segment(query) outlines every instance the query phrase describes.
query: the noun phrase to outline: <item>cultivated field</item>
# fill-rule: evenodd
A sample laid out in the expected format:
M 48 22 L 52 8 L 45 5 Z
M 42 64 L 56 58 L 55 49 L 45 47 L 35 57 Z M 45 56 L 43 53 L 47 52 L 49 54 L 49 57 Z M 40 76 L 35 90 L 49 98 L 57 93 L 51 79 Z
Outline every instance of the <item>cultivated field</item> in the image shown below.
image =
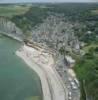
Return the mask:
M 20 15 L 23 14 L 29 10 L 30 6 L 26 6 L 18 5 L 10 5 L 6 6 L 4 5 L 0 5 L 0 16 L 10 17 L 10 18 L 16 15 Z

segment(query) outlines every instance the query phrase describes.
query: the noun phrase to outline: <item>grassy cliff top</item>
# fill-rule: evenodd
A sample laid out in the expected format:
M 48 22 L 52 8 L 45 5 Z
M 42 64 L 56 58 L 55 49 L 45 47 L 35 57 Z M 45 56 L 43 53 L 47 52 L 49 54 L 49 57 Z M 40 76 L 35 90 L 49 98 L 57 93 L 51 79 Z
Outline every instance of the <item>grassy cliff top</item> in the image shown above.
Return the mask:
M 14 16 L 23 14 L 29 10 L 30 6 L 26 5 L 27 6 L 21 5 L 10 5 L 4 6 L 6 5 L 0 5 L 0 16 L 9 17 L 10 18 Z

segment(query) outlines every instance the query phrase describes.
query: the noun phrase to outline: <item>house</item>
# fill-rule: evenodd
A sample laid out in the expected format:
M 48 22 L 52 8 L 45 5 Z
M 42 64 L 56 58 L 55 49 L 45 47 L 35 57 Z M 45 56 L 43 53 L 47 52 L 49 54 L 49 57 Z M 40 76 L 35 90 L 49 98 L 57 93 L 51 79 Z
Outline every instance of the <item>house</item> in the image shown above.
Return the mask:
M 69 64 L 70 68 L 71 67 L 74 65 L 75 61 L 72 57 L 67 55 L 68 56 L 65 56 L 66 59 Z

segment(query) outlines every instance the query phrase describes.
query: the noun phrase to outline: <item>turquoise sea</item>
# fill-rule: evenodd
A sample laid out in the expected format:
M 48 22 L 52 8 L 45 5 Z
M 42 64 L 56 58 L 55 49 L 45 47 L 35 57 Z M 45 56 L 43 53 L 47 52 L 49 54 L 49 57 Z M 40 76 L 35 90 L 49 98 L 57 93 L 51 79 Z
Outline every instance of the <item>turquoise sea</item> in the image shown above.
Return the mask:
M 36 73 L 25 64 L 24 61 L 15 55 L 15 51 L 19 49 L 22 44 L 21 44 L 15 40 L 13 40 L 9 38 L 2 36 L 0 36 L 0 100 L 41 100 L 42 94 L 40 80 Z

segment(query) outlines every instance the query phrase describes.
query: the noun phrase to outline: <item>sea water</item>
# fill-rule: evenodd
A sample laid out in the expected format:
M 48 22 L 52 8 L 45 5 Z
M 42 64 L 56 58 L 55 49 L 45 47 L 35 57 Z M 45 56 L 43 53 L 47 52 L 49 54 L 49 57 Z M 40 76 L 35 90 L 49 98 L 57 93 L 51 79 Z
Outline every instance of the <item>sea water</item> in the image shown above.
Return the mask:
M 21 44 L 15 40 L 13 40 L 9 38 L 2 36 L 0 36 L 0 100 L 41 100 L 42 94 L 40 80 L 36 73 L 26 65 L 24 61 L 20 58 L 16 56 L 15 51 L 19 49 L 22 44 Z

